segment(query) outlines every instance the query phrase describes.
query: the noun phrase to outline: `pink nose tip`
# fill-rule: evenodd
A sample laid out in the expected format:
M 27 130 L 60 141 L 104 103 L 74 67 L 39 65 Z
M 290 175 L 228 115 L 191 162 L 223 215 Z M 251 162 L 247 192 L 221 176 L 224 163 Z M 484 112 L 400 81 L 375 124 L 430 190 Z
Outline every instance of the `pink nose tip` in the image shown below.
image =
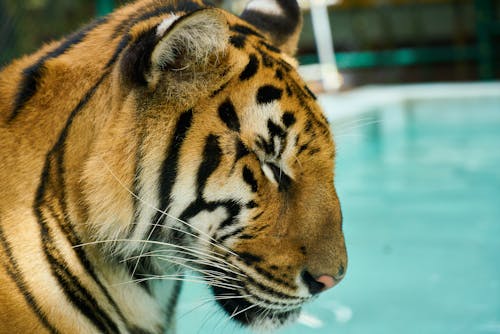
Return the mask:
M 326 290 L 331 288 L 335 286 L 336 283 L 334 278 L 328 275 L 323 275 L 317 278 L 316 277 L 316 281 L 323 284 L 324 286 L 323 290 Z

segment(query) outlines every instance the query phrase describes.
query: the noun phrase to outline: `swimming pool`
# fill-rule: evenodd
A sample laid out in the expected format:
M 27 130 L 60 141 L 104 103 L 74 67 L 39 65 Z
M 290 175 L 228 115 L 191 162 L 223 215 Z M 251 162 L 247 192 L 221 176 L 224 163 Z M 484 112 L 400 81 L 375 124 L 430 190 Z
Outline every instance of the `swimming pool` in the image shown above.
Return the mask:
M 343 205 L 344 227 L 350 262 L 347 276 L 339 286 L 325 293 L 304 309 L 304 314 L 298 324 L 281 330 L 279 334 L 295 334 L 302 333 L 333 334 L 424 333 L 428 334 L 477 333 L 500 333 L 500 84 L 434 85 L 367 89 L 335 97 L 327 96 L 321 100 L 334 129 L 337 145 L 336 185 Z M 178 334 L 201 333 L 250 333 L 229 321 L 214 303 L 201 304 L 212 297 L 207 288 L 189 283 L 184 289 L 178 315 Z

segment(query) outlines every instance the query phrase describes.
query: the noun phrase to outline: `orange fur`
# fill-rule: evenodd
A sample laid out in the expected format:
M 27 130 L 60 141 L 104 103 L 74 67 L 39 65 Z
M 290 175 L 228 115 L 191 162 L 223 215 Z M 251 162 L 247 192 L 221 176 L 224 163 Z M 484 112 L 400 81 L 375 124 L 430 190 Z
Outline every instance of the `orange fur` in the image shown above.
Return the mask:
M 274 39 L 273 33 L 250 25 L 237 17 L 218 9 L 203 9 L 187 14 L 183 11 L 175 12 L 180 16 L 162 36 L 155 36 L 155 30 L 173 11 L 156 9 L 184 3 L 175 1 L 143 0 L 121 8 L 97 25 L 87 30 L 77 42 L 62 41 L 49 44 L 36 53 L 16 61 L 2 70 L 0 77 L 0 303 L 0 333 L 25 332 L 89 333 L 98 332 L 134 332 L 157 333 L 174 329 L 175 285 L 157 288 L 154 282 L 146 289 L 138 283 L 122 284 L 133 279 L 135 273 L 123 264 L 123 258 L 165 248 L 136 241 L 133 236 L 151 227 L 142 217 L 149 219 L 160 211 L 168 210 L 169 215 L 164 221 L 167 230 L 157 242 L 175 242 L 167 228 L 187 228 L 171 216 L 179 218 L 189 205 L 207 206 L 187 219 L 201 239 L 186 239 L 187 245 L 224 259 L 272 292 L 264 292 L 251 281 L 240 279 L 247 292 L 256 295 L 247 302 L 286 295 L 305 302 L 311 296 L 299 276 L 305 270 L 315 278 L 325 274 L 341 279 L 347 262 L 339 203 L 333 183 L 334 145 L 327 122 L 313 97 L 288 61 L 296 48 L 300 26 L 300 21 L 285 39 Z M 170 172 L 175 174 L 168 208 L 160 207 L 163 200 L 158 194 Z M 179 265 L 152 262 L 148 266 L 153 274 L 178 272 Z M 220 227 L 222 217 L 228 216 L 232 205 L 240 210 L 226 229 Z M 216 246 L 209 243 L 205 233 L 215 239 L 231 232 L 235 233 Z M 25 70 L 41 62 L 37 75 L 31 75 Z M 258 68 L 252 73 L 251 55 L 258 59 Z M 285 125 L 286 112 L 293 112 L 294 120 Z M 169 155 L 177 165 L 163 166 Z M 236 158 L 240 146 L 245 146 L 245 155 Z M 263 318 L 250 324 L 256 326 L 270 320 Z M 174 291 L 163 301 L 162 291 Z M 228 120 L 221 119 L 221 110 L 228 113 Z M 146 231 L 140 238 L 151 238 Z M 278 180 L 282 172 L 288 179 Z

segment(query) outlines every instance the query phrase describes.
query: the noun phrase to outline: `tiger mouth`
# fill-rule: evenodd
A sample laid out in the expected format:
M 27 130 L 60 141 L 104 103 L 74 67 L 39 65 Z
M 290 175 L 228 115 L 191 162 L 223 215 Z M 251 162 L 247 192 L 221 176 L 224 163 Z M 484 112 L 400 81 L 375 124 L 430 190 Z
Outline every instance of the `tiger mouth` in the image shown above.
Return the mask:
M 234 320 L 245 326 L 258 327 L 263 327 L 269 329 L 280 327 L 298 318 L 301 310 L 302 303 L 292 304 L 288 306 L 265 305 L 261 303 L 255 303 L 250 301 L 242 295 L 233 290 L 218 286 L 212 286 L 213 293 L 217 297 L 216 301 L 229 316 Z

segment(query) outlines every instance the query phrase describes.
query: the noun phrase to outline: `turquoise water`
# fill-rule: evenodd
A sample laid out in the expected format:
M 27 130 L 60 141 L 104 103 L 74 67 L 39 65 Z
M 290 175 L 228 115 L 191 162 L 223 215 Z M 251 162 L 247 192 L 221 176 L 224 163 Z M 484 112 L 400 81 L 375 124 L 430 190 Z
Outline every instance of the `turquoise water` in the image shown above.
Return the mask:
M 336 181 L 344 212 L 344 226 L 350 262 L 346 278 L 340 285 L 305 307 L 305 315 L 301 322 L 278 332 L 282 334 L 310 333 L 315 334 L 382 334 L 403 333 L 407 334 L 500 333 L 500 98 L 455 100 L 412 101 L 371 111 L 356 118 L 333 122 L 338 145 Z M 192 284 L 185 286 L 179 310 L 178 334 L 204 333 L 249 333 L 227 319 L 214 303 L 198 306 L 211 295 L 206 287 Z

